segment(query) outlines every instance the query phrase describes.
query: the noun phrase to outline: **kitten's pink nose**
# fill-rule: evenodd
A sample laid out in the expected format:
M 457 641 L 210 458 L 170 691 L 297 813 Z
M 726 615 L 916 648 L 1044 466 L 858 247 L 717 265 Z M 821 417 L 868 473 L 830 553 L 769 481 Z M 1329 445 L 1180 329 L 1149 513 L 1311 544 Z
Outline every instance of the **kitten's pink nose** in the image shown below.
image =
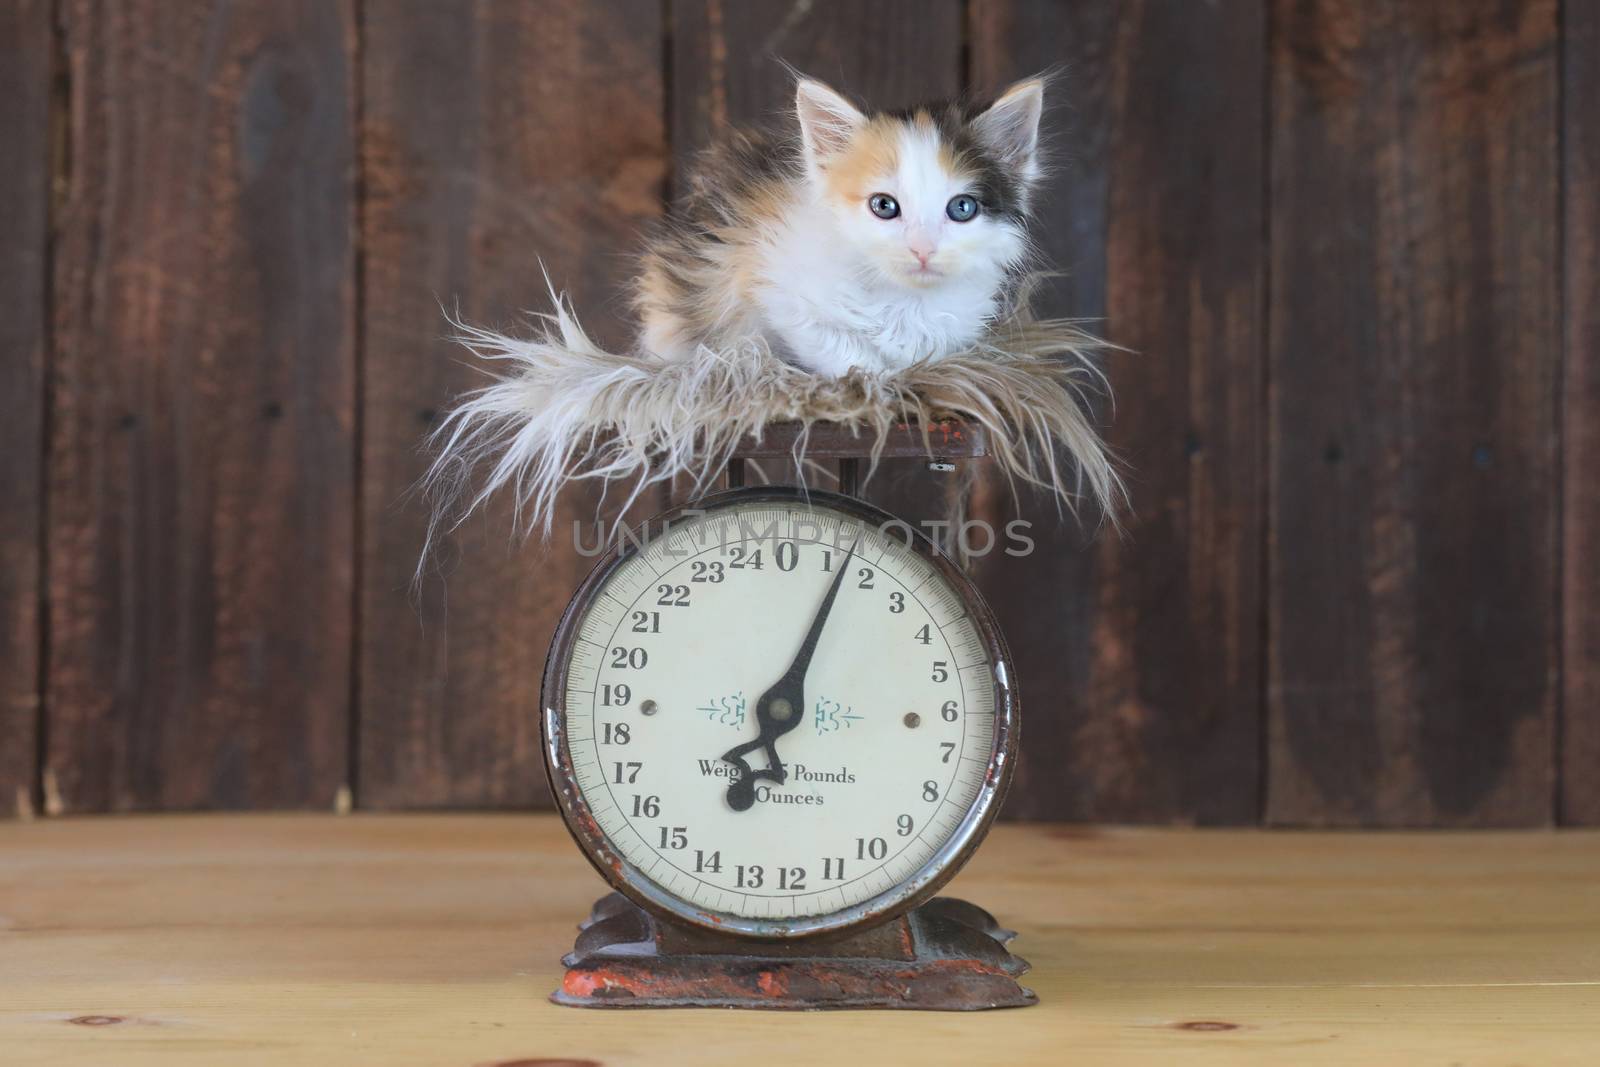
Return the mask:
M 918 233 L 913 233 L 908 236 L 908 249 L 923 268 L 927 267 L 937 248 L 936 242 L 929 237 Z

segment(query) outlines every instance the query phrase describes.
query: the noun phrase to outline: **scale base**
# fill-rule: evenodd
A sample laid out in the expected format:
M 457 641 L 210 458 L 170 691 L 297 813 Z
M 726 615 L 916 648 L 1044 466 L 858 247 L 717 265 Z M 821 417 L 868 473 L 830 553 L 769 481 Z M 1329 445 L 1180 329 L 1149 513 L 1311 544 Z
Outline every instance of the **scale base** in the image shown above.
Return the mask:
M 961 1011 L 1027 1006 L 1038 1002 L 1035 994 L 1015 981 L 1030 965 L 1005 947 L 1016 936 L 978 906 L 953 898 L 937 898 L 888 923 L 835 939 L 808 938 L 794 943 L 757 941 L 703 931 L 656 919 L 618 893 L 597 900 L 564 964 L 567 968 L 561 987 L 549 999 L 565 1006 L 608 1008 L 746 1008 L 776 1010 L 899 1009 Z

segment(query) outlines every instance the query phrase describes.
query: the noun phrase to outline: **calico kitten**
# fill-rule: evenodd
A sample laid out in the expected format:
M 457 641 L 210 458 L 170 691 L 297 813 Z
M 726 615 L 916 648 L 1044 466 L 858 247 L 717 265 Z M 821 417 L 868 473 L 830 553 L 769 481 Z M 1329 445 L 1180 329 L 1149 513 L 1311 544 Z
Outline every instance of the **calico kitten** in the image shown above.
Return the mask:
M 645 349 L 667 359 L 689 359 L 700 345 L 725 353 L 762 342 L 783 358 L 823 375 L 838 376 L 854 368 L 882 372 L 968 350 L 1003 311 L 1028 250 L 1025 228 L 1030 194 L 1039 176 L 1038 135 L 1044 83 L 1036 78 L 1016 84 L 985 109 L 953 102 L 898 112 L 864 113 L 822 82 L 802 77 L 795 92 L 798 138 L 737 132 L 703 155 L 691 176 L 684 212 L 649 244 L 635 295 Z

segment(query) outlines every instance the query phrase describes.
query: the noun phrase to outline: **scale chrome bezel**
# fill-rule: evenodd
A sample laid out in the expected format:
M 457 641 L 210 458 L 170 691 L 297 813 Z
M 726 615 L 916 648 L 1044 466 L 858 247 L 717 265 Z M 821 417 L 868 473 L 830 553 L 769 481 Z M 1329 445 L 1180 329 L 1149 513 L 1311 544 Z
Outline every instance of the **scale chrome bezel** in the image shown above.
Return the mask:
M 992 612 L 971 580 L 925 536 L 881 509 L 855 498 L 826 491 L 785 486 L 763 486 L 728 490 L 670 510 L 644 523 L 642 529 L 662 529 L 684 519 L 735 506 L 765 503 L 816 506 L 840 512 L 860 522 L 909 534 L 907 547 L 929 561 L 961 599 L 994 666 L 994 746 L 979 793 L 950 838 L 912 875 L 873 897 L 828 914 L 787 919 L 750 918 L 708 910 L 664 890 L 616 851 L 594 818 L 576 780 L 567 741 L 565 699 L 568 670 L 581 619 L 611 574 L 649 543 L 643 536 L 624 538 L 604 554 L 573 595 L 557 627 L 546 660 L 541 693 L 543 753 L 550 782 L 565 824 L 586 857 L 611 886 L 654 915 L 706 930 L 768 940 L 846 933 L 894 918 L 933 897 L 971 858 L 993 821 L 1012 780 L 1018 740 L 1018 704 L 1010 655 Z

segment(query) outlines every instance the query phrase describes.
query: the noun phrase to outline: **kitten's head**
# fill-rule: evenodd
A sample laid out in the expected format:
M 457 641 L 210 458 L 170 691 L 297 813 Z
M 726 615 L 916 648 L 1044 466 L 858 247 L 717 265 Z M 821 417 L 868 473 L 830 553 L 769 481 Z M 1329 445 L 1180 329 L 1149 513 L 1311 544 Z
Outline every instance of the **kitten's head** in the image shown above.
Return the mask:
M 1044 82 L 1034 78 L 1014 85 L 986 108 L 957 102 L 893 113 L 865 114 L 824 83 L 803 77 L 797 85 L 796 102 L 807 179 L 820 202 L 834 215 L 840 233 L 884 277 L 904 286 L 921 289 L 950 284 L 998 284 L 1026 255 L 1025 221 L 1031 190 L 1039 175 L 1038 134 Z

